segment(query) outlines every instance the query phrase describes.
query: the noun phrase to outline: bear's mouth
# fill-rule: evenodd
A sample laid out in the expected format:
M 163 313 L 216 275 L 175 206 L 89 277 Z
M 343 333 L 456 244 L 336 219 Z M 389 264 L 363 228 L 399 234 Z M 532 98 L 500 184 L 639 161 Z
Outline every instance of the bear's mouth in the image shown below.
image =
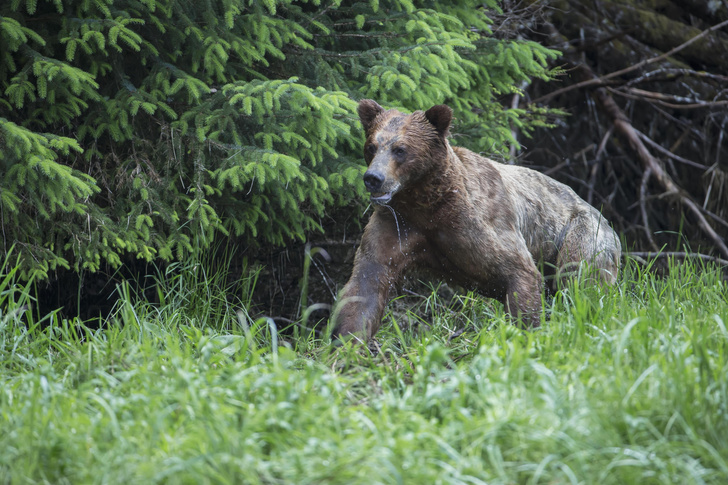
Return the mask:
M 370 202 L 380 205 L 384 205 L 388 203 L 392 199 L 393 193 L 391 192 L 372 192 L 370 198 Z

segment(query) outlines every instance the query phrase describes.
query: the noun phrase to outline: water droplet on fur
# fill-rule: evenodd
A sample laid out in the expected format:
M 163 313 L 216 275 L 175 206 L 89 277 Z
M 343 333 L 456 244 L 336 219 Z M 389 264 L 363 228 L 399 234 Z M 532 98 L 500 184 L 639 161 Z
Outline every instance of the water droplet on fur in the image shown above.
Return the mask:
M 396 227 L 397 229 L 399 245 L 400 252 L 402 252 L 402 243 L 400 229 L 398 220 L 397 215 L 394 209 L 390 206 L 385 204 L 386 205 L 383 206 L 388 208 L 392 214 L 394 218 Z

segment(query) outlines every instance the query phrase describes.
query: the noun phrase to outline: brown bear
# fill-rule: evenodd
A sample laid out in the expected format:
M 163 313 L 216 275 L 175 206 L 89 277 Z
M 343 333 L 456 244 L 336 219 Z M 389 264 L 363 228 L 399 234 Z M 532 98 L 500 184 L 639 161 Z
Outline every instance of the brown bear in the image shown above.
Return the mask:
M 406 270 L 427 270 L 436 277 L 501 301 L 510 315 L 526 326 L 536 327 L 540 325 L 542 278 L 537 263 L 557 281 L 586 261 L 605 283 L 615 283 L 619 269 L 621 246 L 618 236 L 598 211 L 583 200 L 569 187 L 531 169 L 498 163 L 463 148 L 451 146 L 447 139 L 453 111 L 445 104 L 407 115 L 395 110 L 386 110 L 372 100 L 362 100 L 357 108 L 366 136 L 364 154 L 368 168 L 363 177 L 371 202 L 377 205 L 366 227 L 356 256 L 352 276 L 342 291 L 332 316 L 335 337 L 353 335 L 362 340 L 372 339 L 378 329 L 391 293 L 397 287 Z

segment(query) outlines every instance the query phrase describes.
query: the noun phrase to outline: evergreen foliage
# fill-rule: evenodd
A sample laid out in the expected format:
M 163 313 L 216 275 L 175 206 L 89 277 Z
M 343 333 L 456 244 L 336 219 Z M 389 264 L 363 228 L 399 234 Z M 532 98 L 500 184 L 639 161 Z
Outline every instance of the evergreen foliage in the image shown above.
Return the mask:
M 413 110 L 444 102 L 456 109 L 458 142 L 480 151 L 496 151 L 511 139 L 511 128 L 527 129 L 543 122 L 543 113 L 504 109 L 496 100 L 532 77 L 549 78 L 546 60 L 557 54 L 534 43 L 493 37 L 487 13 L 498 11 L 497 1 L 377 1 L 210 0 L 203 2 L 168 0 L 12 0 L 0 6 L 0 211 L 4 252 L 15 242 L 26 278 L 33 272 L 43 277 L 58 267 L 95 271 L 104 265 L 119 266 L 126 257 L 173 260 L 208 247 L 217 235 L 239 235 L 248 246 L 279 245 L 321 229 L 321 217 L 335 206 L 354 205 L 363 198 L 361 149 L 362 137 L 355 111 L 357 100 L 368 96 L 387 106 Z

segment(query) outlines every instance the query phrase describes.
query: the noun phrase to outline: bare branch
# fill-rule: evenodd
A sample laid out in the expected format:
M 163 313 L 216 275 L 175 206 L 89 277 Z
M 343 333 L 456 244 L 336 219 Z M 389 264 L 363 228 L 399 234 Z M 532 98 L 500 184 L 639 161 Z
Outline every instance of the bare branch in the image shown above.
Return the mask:
M 728 76 L 711 73 L 703 71 L 695 71 L 691 69 L 683 68 L 665 68 L 648 72 L 627 82 L 625 86 L 633 86 L 633 85 L 645 82 L 659 82 L 665 80 L 673 81 L 674 79 L 682 76 L 687 77 L 693 77 L 710 79 L 728 83 Z M 661 80 L 658 76 L 665 76 Z
M 642 61 L 636 64 L 600 77 L 595 77 L 555 91 L 540 97 L 532 101 L 532 103 L 540 103 L 548 100 L 556 96 L 575 89 L 592 86 L 601 86 L 609 79 L 623 75 L 642 68 L 646 66 L 663 60 L 679 52 L 698 40 L 712 32 L 720 29 L 728 25 L 728 20 L 718 23 L 710 28 L 703 31 L 699 34 L 680 45 L 661 55 L 648 59 Z
M 704 165 L 679 156 L 666 149 L 657 143 L 652 140 L 645 134 L 635 129 L 635 131 L 640 137 L 644 141 L 657 150 L 661 153 L 681 163 L 705 170 L 709 168 L 707 165 Z
M 628 88 L 625 92 L 619 89 L 607 88 L 611 92 L 630 99 L 645 101 L 652 103 L 656 103 L 672 109 L 699 109 L 728 106 L 728 100 L 724 100 L 707 102 L 683 97 L 658 93 L 632 88 Z M 674 101 L 669 102 L 665 100 Z
M 652 248 L 657 251 L 658 247 L 652 235 L 652 232 L 650 228 L 646 207 L 647 189 L 647 184 L 652 173 L 651 168 L 647 168 L 643 174 L 640 189 L 640 196 L 639 200 L 640 210 L 643 222 L 643 228 L 647 238 Z

